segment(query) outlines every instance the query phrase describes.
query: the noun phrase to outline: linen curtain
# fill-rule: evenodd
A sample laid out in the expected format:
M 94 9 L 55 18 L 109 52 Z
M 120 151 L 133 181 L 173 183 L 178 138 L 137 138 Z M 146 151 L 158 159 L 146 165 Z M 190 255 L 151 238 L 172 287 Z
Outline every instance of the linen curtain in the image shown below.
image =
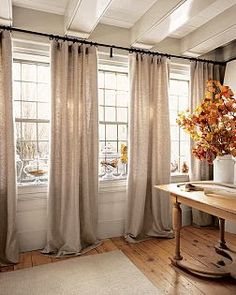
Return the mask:
M 10 31 L 2 31 L 0 34 L 0 166 L 0 242 L 0 266 L 18 262 L 18 248 L 16 228 L 16 189 L 15 154 L 14 135 L 13 112 L 12 89 L 12 48 Z
M 224 78 L 225 66 L 217 64 L 210 63 L 197 61 L 192 61 L 190 65 L 190 98 L 191 96 L 190 105 L 190 109 L 194 110 L 195 108 L 200 102 L 204 96 L 206 84 L 206 81 L 210 79 L 218 80 L 222 83 Z M 213 167 L 207 163 L 199 160 L 192 156 L 191 155 L 190 166 L 190 181 L 201 180 L 209 180 L 213 179 Z M 211 225 L 215 222 L 213 216 L 195 209 L 193 207 L 192 212 L 192 220 L 193 224 L 200 226 L 206 226 Z M 191 151 L 194 144 L 191 140 Z
M 53 40 L 51 46 L 51 78 L 52 100 L 51 137 L 51 162 L 49 180 L 48 225 L 47 240 L 47 244 L 43 252 L 46 253 L 52 253 L 60 256 L 69 254 L 78 255 L 87 248 L 92 247 L 96 244 L 98 181 L 98 106 L 97 83 L 97 52 L 94 46 L 90 47 L 76 43 L 61 42 Z
M 166 237 L 172 237 L 170 203 L 169 198 L 167 193 L 161 192 L 154 188 L 154 185 L 170 183 L 170 132 L 169 119 L 168 96 L 168 66 L 167 59 L 159 56 L 152 56 L 133 53 L 129 56 L 130 70 L 130 85 L 131 89 L 130 102 L 129 144 L 129 166 L 127 196 L 128 206 L 125 231 L 127 240 L 133 242 L 139 241 L 149 236 Z

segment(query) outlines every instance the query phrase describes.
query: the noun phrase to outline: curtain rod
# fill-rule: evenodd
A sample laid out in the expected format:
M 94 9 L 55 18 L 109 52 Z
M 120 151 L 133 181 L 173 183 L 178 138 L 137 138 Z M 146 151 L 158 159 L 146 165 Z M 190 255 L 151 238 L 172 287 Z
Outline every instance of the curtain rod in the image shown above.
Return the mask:
M 192 61 L 197 61 L 223 65 L 228 62 L 223 62 L 192 57 L 176 55 L 172 54 L 165 53 L 161 53 L 156 51 L 151 51 L 132 47 L 128 48 L 129 47 L 123 47 L 115 45 L 112 45 L 101 43 L 90 41 L 84 39 L 76 38 L 68 36 L 64 36 L 52 34 L 33 31 L 22 29 L 16 27 L 6 26 L 0 25 L 0 29 L 5 30 L 19 32 L 27 34 L 30 34 L 44 37 L 48 37 L 49 39 L 53 39 L 66 41 L 77 42 L 90 45 L 108 48 L 110 48 L 110 55 L 112 58 L 112 49 L 117 49 L 126 51 L 130 52 L 145 53 L 143 54 L 157 55 L 164 56 L 168 58 L 174 58 L 187 60 Z

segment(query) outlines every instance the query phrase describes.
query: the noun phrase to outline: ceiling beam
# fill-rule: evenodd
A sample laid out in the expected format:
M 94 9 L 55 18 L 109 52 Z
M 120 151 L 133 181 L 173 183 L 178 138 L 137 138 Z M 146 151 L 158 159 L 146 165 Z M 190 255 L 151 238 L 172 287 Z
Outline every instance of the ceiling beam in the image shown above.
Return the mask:
M 218 47 L 222 46 L 235 39 L 236 33 L 236 24 L 235 20 L 236 10 L 236 4 L 234 6 L 226 10 L 196 30 L 184 37 L 181 41 L 181 53 L 187 55 L 198 56 L 206 53 Z
M 12 24 L 12 1 L 10 0 L 1 0 L 0 19 L 0 24 L 2 25 L 11 26 Z
M 113 0 L 70 0 L 67 6 L 65 17 L 65 34 L 71 35 L 83 38 L 88 38 L 97 25 L 101 18 L 104 14 L 108 8 L 112 1 Z
M 185 26 L 194 19 L 208 7 L 212 5 L 218 1 L 216 0 L 196 0 L 198 1 L 190 0 L 176 0 L 168 1 L 160 0 L 155 3 L 151 8 L 135 25 L 132 29 L 132 43 L 140 42 L 145 43 L 152 44 L 156 44 L 160 42 L 174 33 Z
M 168 1 L 164 0 L 158 0 L 134 25 L 131 30 L 131 45 L 135 46 L 138 43 L 146 43 L 153 44 L 153 45 L 157 42 L 154 40 L 148 40 L 148 42 L 145 38 L 145 35 L 158 25 L 164 19 L 176 9 L 180 5 L 187 1 L 185 0 L 172 0 Z

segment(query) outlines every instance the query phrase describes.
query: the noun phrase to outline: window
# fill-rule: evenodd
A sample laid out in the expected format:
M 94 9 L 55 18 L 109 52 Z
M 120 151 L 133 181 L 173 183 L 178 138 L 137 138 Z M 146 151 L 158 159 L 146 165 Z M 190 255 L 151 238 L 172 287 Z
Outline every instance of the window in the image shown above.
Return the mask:
M 179 112 L 187 110 L 189 106 L 189 81 L 185 78 L 186 79 L 173 78 L 173 74 L 170 80 L 169 87 L 169 99 L 170 117 L 171 139 L 171 172 L 183 172 L 181 168 L 185 161 L 189 168 L 190 158 L 190 140 L 188 135 L 180 128 L 176 122 L 177 116 Z
M 50 107 L 49 72 L 49 64 L 47 63 L 19 60 L 14 60 L 13 65 L 13 90 L 14 112 L 16 127 L 16 154 L 17 176 L 18 183 L 30 183 L 33 181 L 39 181 L 39 175 L 40 177 L 40 181 L 46 181 L 47 177 L 49 146 L 49 129 Z
M 109 146 L 113 153 L 117 153 L 117 158 L 119 158 L 122 143 L 127 147 L 128 141 L 128 100 L 129 96 L 128 89 L 129 89 L 128 76 L 127 72 L 121 72 L 106 70 L 99 70 L 98 82 L 99 92 L 99 162 L 99 176 L 103 177 L 106 172 L 106 166 L 102 165 L 100 161 L 104 160 L 103 152 L 105 147 Z M 120 178 L 125 177 L 124 164 L 123 166 L 120 160 L 113 168 L 111 179 Z

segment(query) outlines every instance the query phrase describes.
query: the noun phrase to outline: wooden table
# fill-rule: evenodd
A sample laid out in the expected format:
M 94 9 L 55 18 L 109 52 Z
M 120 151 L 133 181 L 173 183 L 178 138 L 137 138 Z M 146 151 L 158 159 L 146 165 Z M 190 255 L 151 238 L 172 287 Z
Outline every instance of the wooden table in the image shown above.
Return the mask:
M 232 197 L 215 194 L 209 196 L 205 195 L 203 191 L 194 191 L 188 192 L 184 191 L 176 184 L 170 184 L 168 185 L 162 185 L 154 186 L 158 189 L 169 192 L 173 203 L 173 229 L 175 233 L 175 253 L 171 260 L 172 264 L 176 266 L 198 275 L 218 278 L 228 276 L 230 276 L 236 279 L 236 250 L 228 247 L 225 240 L 225 219 L 233 221 L 236 221 L 236 195 Z M 218 217 L 220 229 L 219 236 L 220 236 L 219 243 L 215 248 L 217 253 L 231 260 L 231 264 L 225 264 L 222 260 L 215 263 L 215 266 L 207 268 L 208 267 L 201 267 L 183 260 L 180 249 L 180 233 L 182 225 L 182 216 L 181 203 L 213 215 Z

